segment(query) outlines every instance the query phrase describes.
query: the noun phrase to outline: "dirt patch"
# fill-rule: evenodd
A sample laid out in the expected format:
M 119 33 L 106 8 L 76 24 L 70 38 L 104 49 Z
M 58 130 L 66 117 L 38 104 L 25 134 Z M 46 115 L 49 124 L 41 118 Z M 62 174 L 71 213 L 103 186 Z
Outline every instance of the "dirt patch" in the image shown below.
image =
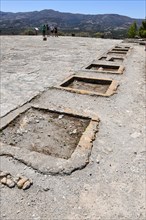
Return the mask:
M 113 48 L 112 51 L 127 52 L 128 52 L 129 49 L 125 48 Z
M 125 49 L 129 50 L 131 48 L 128 46 L 123 46 L 125 47 L 121 46 L 123 47 L 119 46 L 115 46 L 115 49 Z
M 86 69 L 96 70 L 103 71 L 110 71 L 114 72 L 118 71 L 118 70 L 120 66 L 105 65 L 97 64 L 93 64 L 89 65 Z
M 122 51 L 112 50 L 107 53 L 108 54 L 117 54 L 120 55 L 118 54 L 122 55 L 126 55 L 127 53 L 127 51 Z
M 79 89 L 84 90 L 93 91 L 99 93 L 106 93 L 107 89 L 108 91 L 109 86 L 111 83 L 110 81 L 102 80 L 91 80 L 87 79 L 89 80 L 85 79 L 75 79 L 73 82 L 68 85 L 68 87 L 75 89 Z
M 56 88 L 64 90 L 75 93 L 91 95 L 104 96 L 110 96 L 114 94 L 117 89 L 118 85 L 117 81 L 110 79 L 105 78 L 87 77 L 76 75 L 75 76 L 73 75 L 68 78 L 58 86 Z M 115 72 L 118 73 L 118 72 L 119 71 Z
M 119 61 L 118 62 L 120 61 L 122 63 L 124 59 L 119 57 L 113 57 L 108 60 L 110 61 L 115 62 Z
M 107 56 L 103 57 L 105 56 L 101 57 L 97 60 L 105 61 L 116 62 L 120 63 L 118 62 L 122 63 L 124 59 L 125 58 L 119 57 L 112 57 L 108 58 Z
M 44 154 L 66 159 L 70 158 L 76 147 L 83 133 L 88 125 L 90 121 L 89 119 L 75 117 L 67 114 L 61 114 L 56 112 L 52 112 L 47 110 L 34 108 L 30 108 L 30 109 L 20 115 L 9 124 L 6 128 L 1 131 L 0 137 L 2 142 L 15 147 L 16 146 L 27 149 L 31 151 L 35 151 Z

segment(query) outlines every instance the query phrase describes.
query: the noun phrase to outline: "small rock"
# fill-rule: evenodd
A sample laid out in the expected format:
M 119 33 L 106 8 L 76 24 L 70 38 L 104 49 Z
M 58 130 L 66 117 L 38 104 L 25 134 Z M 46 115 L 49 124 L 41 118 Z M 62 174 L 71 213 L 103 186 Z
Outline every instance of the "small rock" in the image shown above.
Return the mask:
M 58 119 L 62 119 L 64 116 L 65 115 L 59 115 Z
M 30 183 L 33 184 L 33 183 L 32 179 L 29 179 Z
M 74 129 L 72 133 L 75 134 L 77 133 L 77 129 Z
M 96 162 L 99 164 L 100 162 L 97 158 Z
M 20 179 L 17 183 L 18 188 L 20 188 L 21 189 L 26 181 L 29 179 L 25 177 L 24 177 Z
M 7 178 L 6 185 L 10 188 L 16 187 L 15 186 L 15 182 L 11 179 Z
M 99 154 L 96 159 L 96 163 L 98 163 L 99 164 L 101 160 L 101 156 Z
M 19 128 L 16 132 L 17 134 L 22 135 L 22 132 Z
M 51 189 L 48 187 L 45 188 L 44 186 L 43 190 L 45 191 L 49 191 Z
M 70 135 L 75 134 L 77 133 L 77 129 L 74 129 L 73 131 L 69 133 Z
M 6 176 L 5 178 L 4 176 L 1 180 L 2 185 L 3 184 L 6 184 L 7 180 Z
M 11 175 L 9 174 L 8 173 L 7 178 L 11 178 Z
M 2 170 L 0 173 L 0 177 L 5 177 L 10 174 L 9 172 L 5 171 L 3 172 Z
M 28 187 L 29 189 L 32 184 L 28 179 L 24 184 L 22 188 L 24 190 L 28 189 Z

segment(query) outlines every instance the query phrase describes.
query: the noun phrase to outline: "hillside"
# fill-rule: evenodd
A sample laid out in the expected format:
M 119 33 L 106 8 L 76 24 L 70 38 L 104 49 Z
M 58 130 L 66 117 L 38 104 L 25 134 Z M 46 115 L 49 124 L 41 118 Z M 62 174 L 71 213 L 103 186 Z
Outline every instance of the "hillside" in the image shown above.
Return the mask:
M 138 26 L 141 24 L 142 19 L 136 19 L 116 14 L 106 14 L 88 15 L 80 14 L 64 13 L 52 10 L 41 10 L 43 11 L 23 12 L 14 13 L 10 12 L 0 12 L 1 21 L 0 22 L 0 29 L 2 34 L 6 32 L 11 32 L 15 30 L 19 30 L 18 32 L 27 28 L 34 27 L 40 27 L 42 24 L 47 23 L 50 25 L 56 25 L 58 26 L 60 30 L 70 30 L 87 31 L 98 32 L 114 30 L 124 30 L 128 28 L 134 21 L 136 21 Z

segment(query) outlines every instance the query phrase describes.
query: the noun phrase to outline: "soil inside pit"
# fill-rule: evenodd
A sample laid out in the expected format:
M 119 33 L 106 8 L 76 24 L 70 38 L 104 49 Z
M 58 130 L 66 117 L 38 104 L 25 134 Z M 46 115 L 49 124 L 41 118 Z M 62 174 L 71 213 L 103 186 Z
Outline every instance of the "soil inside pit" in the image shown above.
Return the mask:
M 0 134 L 1 142 L 14 146 L 22 147 L 31 151 L 34 151 L 53 156 L 66 159 L 70 158 L 75 149 L 76 148 L 82 134 L 84 132 L 90 121 L 90 119 L 80 118 L 72 116 L 66 114 L 62 114 L 45 110 L 31 108 L 24 113 L 20 115 L 9 124 Z
M 102 81 L 104 82 L 95 82 L 97 81 L 90 83 L 92 82 L 87 82 L 75 80 L 69 85 L 70 88 L 84 90 L 91 91 L 99 93 L 104 93 L 102 94 L 106 93 L 107 89 L 108 91 L 109 85 L 112 83 L 107 81 L 106 82 Z
M 112 50 L 112 51 L 121 52 L 128 52 L 129 49 L 123 48 L 115 48 L 113 49 Z
M 123 58 L 112 58 L 108 61 L 118 62 L 122 63 L 123 62 Z
M 95 65 L 91 66 L 91 68 L 89 69 L 93 70 L 97 70 L 101 71 L 99 70 L 104 71 L 110 71 L 114 72 L 118 71 L 119 67 L 115 67 L 115 68 L 107 66 L 108 67 L 103 66 L 105 67 L 101 66 L 93 66 Z
M 126 55 L 128 53 L 124 51 L 112 51 L 114 50 L 110 51 L 106 54 L 113 54 L 116 55 L 114 54 L 122 55 Z

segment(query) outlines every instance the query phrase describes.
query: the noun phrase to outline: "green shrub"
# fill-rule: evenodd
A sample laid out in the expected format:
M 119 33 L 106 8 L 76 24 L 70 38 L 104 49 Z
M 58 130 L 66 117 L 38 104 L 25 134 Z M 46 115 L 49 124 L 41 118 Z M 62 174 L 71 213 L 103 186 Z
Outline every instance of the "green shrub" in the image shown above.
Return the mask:
M 36 35 L 35 30 L 31 29 L 27 29 L 22 33 L 25 35 Z

